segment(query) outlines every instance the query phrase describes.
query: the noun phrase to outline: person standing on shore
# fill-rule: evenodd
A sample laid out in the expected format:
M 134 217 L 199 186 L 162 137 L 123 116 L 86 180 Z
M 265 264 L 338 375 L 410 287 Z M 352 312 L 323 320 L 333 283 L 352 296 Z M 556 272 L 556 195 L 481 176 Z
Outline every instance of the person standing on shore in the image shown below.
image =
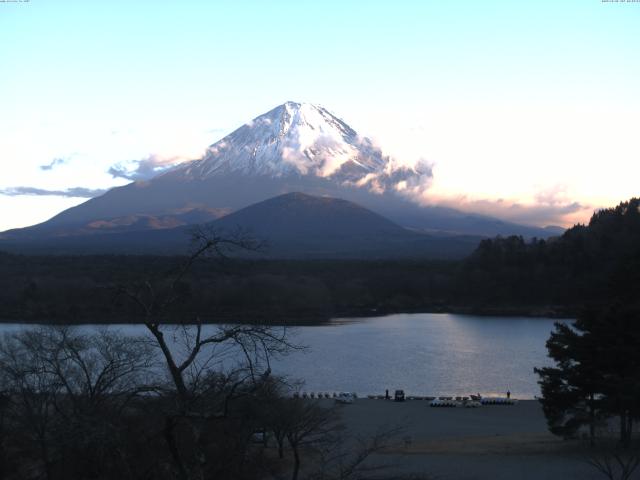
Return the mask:
M 388 389 L 386 389 L 385 394 L 385 400 L 389 400 L 390 396 L 389 398 L 389 393 Z
M 508 389 L 507 394 L 507 399 L 510 399 L 511 393 Z

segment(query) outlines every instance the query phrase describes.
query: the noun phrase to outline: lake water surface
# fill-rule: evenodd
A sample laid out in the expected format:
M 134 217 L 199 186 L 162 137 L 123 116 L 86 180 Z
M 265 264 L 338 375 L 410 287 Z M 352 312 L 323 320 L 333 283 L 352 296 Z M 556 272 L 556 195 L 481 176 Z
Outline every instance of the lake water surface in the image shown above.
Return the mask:
M 502 394 L 508 390 L 517 398 L 532 398 L 540 393 L 533 367 L 551 364 L 546 355 L 545 343 L 556 320 L 544 318 L 504 317 L 485 317 L 449 314 L 397 314 L 381 317 L 350 319 L 336 319 L 325 325 L 297 327 L 289 331 L 291 341 L 309 347 L 304 351 L 294 353 L 275 361 L 272 366 L 274 373 L 305 380 L 304 391 L 313 392 L 351 391 L 361 395 L 379 394 L 401 388 L 409 395 L 464 395 L 479 392 L 485 395 Z M 142 325 L 114 325 L 109 328 L 133 335 L 146 334 Z M 0 324 L 0 333 L 27 327 L 19 324 Z

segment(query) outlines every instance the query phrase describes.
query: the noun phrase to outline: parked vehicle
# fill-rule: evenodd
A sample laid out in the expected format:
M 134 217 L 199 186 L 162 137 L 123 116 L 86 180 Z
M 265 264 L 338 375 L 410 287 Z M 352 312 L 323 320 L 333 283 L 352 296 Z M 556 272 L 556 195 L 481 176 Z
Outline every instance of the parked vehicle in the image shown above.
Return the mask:
M 350 404 L 354 403 L 355 399 L 355 398 L 354 394 L 345 392 L 340 392 L 335 398 L 336 403 Z
M 394 396 L 394 401 L 398 402 L 403 401 L 405 401 L 405 394 L 403 390 L 396 390 Z

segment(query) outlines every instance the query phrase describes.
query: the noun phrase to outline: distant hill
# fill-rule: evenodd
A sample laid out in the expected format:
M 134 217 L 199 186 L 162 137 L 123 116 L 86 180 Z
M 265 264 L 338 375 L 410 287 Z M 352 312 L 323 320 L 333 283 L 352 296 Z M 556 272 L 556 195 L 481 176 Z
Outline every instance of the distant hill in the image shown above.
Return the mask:
M 384 217 L 352 202 L 340 199 L 313 196 L 297 192 L 293 192 L 262 201 L 216 220 L 205 224 L 206 228 L 224 235 L 232 235 L 240 229 L 248 235 L 265 243 L 264 249 L 255 253 L 237 252 L 241 255 L 264 258 L 421 258 L 461 258 L 473 251 L 483 237 L 475 236 L 448 236 L 419 233 L 405 229 Z M 10 251 L 37 253 L 51 252 L 61 254 L 125 253 L 142 254 L 183 254 L 189 249 L 191 226 L 154 230 L 136 230 L 88 235 L 79 234 L 50 237 L 24 236 L 20 242 L 8 240 L 0 241 L 0 248 Z
M 336 198 L 312 196 L 298 192 L 293 192 L 272 198 L 247 207 L 211 223 L 215 228 L 231 229 L 237 226 L 251 229 L 257 236 L 267 239 L 292 239 L 313 236 L 321 237 L 334 236 L 340 239 L 358 238 L 362 237 L 374 240 L 376 236 L 396 236 L 406 238 L 411 235 L 408 231 L 384 217 L 352 202 Z
M 459 258 L 471 252 L 482 238 L 477 236 L 452 236 L 442 237 L 416 233 L 401 227 L 388 219 L 352 202 L 336 198 L 320 197 L 294 192 L 263 201 L 224 217 L 210 224 L 214 229 L 232 231 L 236 228 L 246 229 L 258 238 L 263 239 L 268 243 L 265 252 L 268 256 L 281 258 L 348 257 L 352 258 L 375 257 L 397 258 L 402 257 Z

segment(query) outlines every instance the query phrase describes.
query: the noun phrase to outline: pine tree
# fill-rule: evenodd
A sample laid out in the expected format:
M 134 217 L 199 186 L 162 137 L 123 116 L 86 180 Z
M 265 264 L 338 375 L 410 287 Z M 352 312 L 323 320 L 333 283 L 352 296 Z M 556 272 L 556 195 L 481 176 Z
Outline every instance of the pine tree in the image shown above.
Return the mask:
M 618 417 L 620 421 L 620 441 L 623 446 L 628 446 L 631 439 L 633 421 L 640 418 L 640 315 L 638 311 L 620 307 L 611 307 L 601 310 L 585 310 L 572 325 L 557 323 L 547 343 L 548 354 L 555 362 L 557 366 L 534 369 L 540 377 L 539 383 L 542 393 L 541 403 L 551 432 L 566 437 L 575 436 L 583 426 L 588 426 L 591 443 L 594 439 L 596 425 L 600 420 L 611 417 Z
M 583 426 L 588 426 L 590 442 L 594 442 L 596 423 L 602 417 L 599 379 L 597 358 L 590 342 L 592 338 L 588 335 L 580 334 L 577 322 L 572 326 L 556 322 L 555 330 L 547 342 L 548 355 L 556 362 L 556 367 L 535 368 L 536 372 L 539 376 L 542 395 L 541 401 L 550 431 L 555 434 L 567 438 L 575 436 Z

